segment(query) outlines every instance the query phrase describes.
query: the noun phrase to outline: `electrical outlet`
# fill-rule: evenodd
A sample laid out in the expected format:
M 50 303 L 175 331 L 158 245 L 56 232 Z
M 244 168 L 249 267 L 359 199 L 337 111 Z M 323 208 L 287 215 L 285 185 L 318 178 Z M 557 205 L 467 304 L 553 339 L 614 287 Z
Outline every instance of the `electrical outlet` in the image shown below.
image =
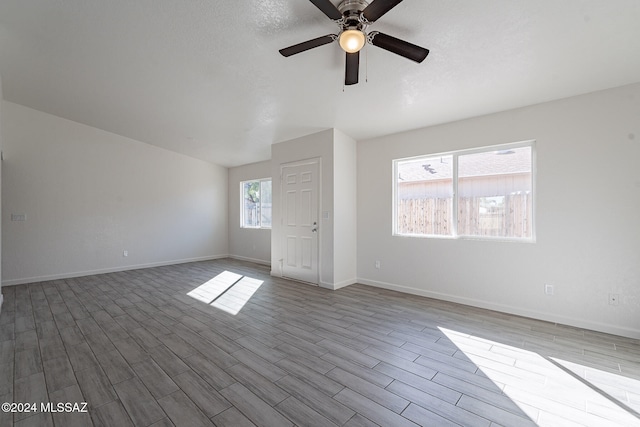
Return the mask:
M 609 296 L 609 304 L 612 305 L 617 306 L 619 303 L 619 295 L 614 293 L 610 293 Z
M 26 221 L 26 214 L 11 214 L 11 221 Z
M 124 250 L 123 253 L 123 257 L 128 257 L 128 250 Z
M 554 295 L 554 285 L 550 284 L 545 284 L 544 291 L 546 295 Z
M 376 269 L 380 269 L 381 265 L 381 262 L 378 260 L 376 260 L 375 263 L 375 267 Z

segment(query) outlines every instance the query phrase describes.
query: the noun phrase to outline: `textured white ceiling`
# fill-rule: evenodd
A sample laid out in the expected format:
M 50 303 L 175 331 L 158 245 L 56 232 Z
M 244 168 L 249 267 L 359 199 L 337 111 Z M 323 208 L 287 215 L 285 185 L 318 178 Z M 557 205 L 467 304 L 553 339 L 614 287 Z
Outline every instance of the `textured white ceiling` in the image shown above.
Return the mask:
M 431 49 L 431 53 L 421 65 L 370 45 L 361 56 L 360 84 L 343 88 L 344 56 L 336 42 L 284 59 L 277 49 L 336 31 L 337 27 L 308 0 L 108 0 L 0 0 L 0 71 L 6 100 L 218 164 L 231 166 L 269 159 L 271 144 L 335 126 L 358 140 L 484 114 L 640 81 L 640 0 L 406 0 L 370 27 Z

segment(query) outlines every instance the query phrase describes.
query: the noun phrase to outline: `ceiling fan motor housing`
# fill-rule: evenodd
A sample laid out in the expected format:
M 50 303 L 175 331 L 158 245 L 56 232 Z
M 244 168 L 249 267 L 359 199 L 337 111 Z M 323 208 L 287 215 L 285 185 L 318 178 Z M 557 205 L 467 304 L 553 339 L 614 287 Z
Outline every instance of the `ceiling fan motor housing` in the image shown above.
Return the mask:
M 362 20 L 361 15 L 362 11 L 368 6 L 368 2 L 363 0 L 343 0 L 337 7 L 339 11 L 343 14 L 342 22 L 339 23 L 343 30 L 352 29 L 363 31 L 367 24 Z

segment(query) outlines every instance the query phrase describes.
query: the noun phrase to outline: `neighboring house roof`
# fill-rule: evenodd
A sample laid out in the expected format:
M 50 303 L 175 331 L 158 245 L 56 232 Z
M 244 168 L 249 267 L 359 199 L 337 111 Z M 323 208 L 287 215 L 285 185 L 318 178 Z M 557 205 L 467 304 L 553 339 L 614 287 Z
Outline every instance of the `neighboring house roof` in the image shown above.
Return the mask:
M 481 176 L 522 173 L 531 172 L 531 147 L 526 147 L 488 152 L 477 153 L 459 156 L 459 176 Z M 399 182 L 409 182 L 448 179 L 452 178 L 453 159 L 452 155 L 444 155 L 398 162 Z

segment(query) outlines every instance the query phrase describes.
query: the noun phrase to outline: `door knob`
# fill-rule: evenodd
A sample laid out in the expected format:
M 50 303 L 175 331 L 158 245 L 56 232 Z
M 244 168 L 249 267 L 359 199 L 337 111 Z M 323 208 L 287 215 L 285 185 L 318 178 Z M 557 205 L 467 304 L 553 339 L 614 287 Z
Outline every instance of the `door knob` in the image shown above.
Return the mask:
M 317 225 L 317 222 L 314 222 L 312 227 L 311 231 L 315 233 L 315 231 L 316 233 L 318 229 Z

